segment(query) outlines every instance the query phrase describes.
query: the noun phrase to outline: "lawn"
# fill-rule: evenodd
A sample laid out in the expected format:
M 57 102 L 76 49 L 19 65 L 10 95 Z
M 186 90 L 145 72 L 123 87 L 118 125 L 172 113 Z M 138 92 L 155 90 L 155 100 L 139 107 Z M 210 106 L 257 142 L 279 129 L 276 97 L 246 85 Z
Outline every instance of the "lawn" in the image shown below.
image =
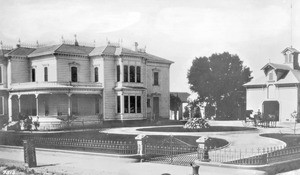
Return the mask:
M 260 136 L 273 138 L 276 139 L 280 140 L 286 143 L 287 145 L 287 147 L 291 147 L 300 146 L 300 134 L 283 134 L 275 133 L 272 133 L 268 134 L 261 134 Z
M 209 128 L 195 129 L 185 129 L 181 126 L 172 126 L 168 127 L 161 127 L 143 128 L 137 130 L 142 131 L 146 131 L 163 132 L 222 132 L 237 131 L 254 130 L 256 130 L 256 128 L 245 127 L 241 127 L 225 126 L 210 126 Z

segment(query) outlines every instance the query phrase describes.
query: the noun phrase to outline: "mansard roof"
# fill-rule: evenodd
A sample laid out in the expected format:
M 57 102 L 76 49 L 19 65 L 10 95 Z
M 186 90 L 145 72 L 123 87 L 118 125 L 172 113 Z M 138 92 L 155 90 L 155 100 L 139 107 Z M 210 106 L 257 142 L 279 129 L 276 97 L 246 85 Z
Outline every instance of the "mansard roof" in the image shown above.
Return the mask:
M 8 56 L 13 56 L 34 57 L 55 54 L 67 54 L 85 56 L 98 56 L 103 55 L 120 56 L 124 55 L 125 56 L 131 56 L 142 57 L 146 59 L 147 61 L 152 62 L 163 63 L 172 64 L 173 62 L 163 58 L 144 52 L 138 51 L 134 51 L 127 48 L 122 47 L 115 45 L 107 44 L 109 45 L 98 47 L 92 47 L 68 44 L 59 44 L 57 45 L 46 46 L 35 48 L 30 48 L 22 47 L 22 46 L 14 49 L 6 54 Z
M 62 54 L 73 54 L 77 55 L 88 56 L 88 55 L 94 48 L 95 47 L 79 46 L 68 44 L 58 44 L 60 45 L 55 45 L 43 47 L 36 48 L 29 56 L 29 57 L 33 57 L 45 55 L 57 53 Z
M 5 54 L 8 56 L 18 56 L 25 57 L 27 56 L 35 50 L 34 48 L 18 47 L 14 49 L 7 53 Z
M 92 56 L 101 55 L 106 55 L 119 56 L 117 55 L 123 56 L 121 55 L 128 56 L 133 56 L 142 57 L 146 59 L 150 62 L 154 62 L 163 63 L 172 64 L 173 62 L 163 58 L 153 55 L 149 54 L 145 52 L 137 51 L 130 50 L 130 49 L 118 46 L 110 45 L 106 45 L 108 46 L 96 47 L 95 47 L 93 51 L 88 55 Z

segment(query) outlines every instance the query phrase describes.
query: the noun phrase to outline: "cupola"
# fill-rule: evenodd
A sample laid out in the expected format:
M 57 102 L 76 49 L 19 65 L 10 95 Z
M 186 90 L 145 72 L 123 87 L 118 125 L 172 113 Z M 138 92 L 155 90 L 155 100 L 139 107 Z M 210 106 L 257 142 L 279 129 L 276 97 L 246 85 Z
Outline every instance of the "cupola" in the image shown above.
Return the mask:
M 298 56 L 300 52 L 294 48 L 292 47 L 288 47 L 282 51 L 283 56 L 284 54 L 285 59 L 284 64 L 289 65 L 292 69 L 296 69 L 300 70 L 300 69 L 298 61 Z

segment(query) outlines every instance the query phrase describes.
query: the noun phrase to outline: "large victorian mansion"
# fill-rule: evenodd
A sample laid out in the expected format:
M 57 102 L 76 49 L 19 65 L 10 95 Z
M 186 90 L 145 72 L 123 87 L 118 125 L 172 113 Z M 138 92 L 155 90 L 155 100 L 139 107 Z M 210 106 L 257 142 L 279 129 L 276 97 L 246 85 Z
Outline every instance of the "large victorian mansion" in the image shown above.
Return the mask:
M 86 121 L 90 120 L 92 121 L 100 118 L 105 121 L 119 120 L 140 120 L 164 118 L 169 118 L 170 95 L 169 88 L 169 70 L 170 66 L 173 62 L 147 53 L 143 50 L 136 47 L 132 50 L 122 47 L 117 44 L 109 44 L 99 47 L 82 46 L 75 38 L 75 42 L 71 44 L 63 42 L 61 44 L 46 46 L 27 47 L 19 43 L 16 48 L 7 49 L 1 45 L 0 56 L 0 117 L 8 117 L 10 121 L 16 121 L 21 113 L 35 118 L 39 117 L 40 124 L 46 129 L 49 129 L 47 123 L 54 123 L 59 124 L 62 116 L 75 116 Z

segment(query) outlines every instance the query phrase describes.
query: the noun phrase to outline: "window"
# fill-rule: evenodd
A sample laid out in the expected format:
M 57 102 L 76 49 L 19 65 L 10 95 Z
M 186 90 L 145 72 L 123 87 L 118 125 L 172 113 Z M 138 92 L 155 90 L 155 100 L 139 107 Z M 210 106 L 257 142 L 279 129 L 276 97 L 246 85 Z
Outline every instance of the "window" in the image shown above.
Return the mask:
M 142 67 L 138 66 L 136 68 L 136 80 L 139 84 L 141 81 L 141 68 Z
M 48 80 L 48 67 L 44 67 L 44 81 L 47 82 Z
M 124 82 L 128 82 L 128 66 L 126 65 L 124 65 Z
M 120 65 L 117 65 L 117 82 L 120 82 Z
M 159 73 L 158 72 L 154 72 L 154 85 L 159 85 Z
M 0 98 L 0 115 L 4 115 L 4 98 L 2 95 Z
M 141 113 L 141 96 L 137 96 L 137 103 L 136 101 L 137 105 L 137 113 Z
M 291 54 L 289 54 L 289 63 L 292 63 L 293 61 L 293 55 Z
M 73 82 L 77 82 L 77 67 L 71 67 L 71 81 Z
M 288 56 L 289 55 L 285 54 L 285 63 L 288 63 Z
M 120 96 L 117 96 L 117 113 L 121 113 L 120 99 Z
M 128 98 L 129 100 L 128 96 L 124 96 L 124 113 L 129 113 L 128 102 Z
M 2 66 L 0 66 L 0 83 L 3 83 L 3 75 Z
M 98 67 L 96 67 L 95 66 L 94 71 L 95 82 L 98 82 Z
M 31 76 L 32 82 L 35 82 L 35 68 L 31 69 Z
M 273 81 L 274 80 L 273 73 L 274 72 L 270 72 L 269 75 L 269 81 Z
M 130 113 L 135 113 L 135 96 L 130 96 Z
M 130 82 L 135 82 L 135 66 L 130 66 Z

